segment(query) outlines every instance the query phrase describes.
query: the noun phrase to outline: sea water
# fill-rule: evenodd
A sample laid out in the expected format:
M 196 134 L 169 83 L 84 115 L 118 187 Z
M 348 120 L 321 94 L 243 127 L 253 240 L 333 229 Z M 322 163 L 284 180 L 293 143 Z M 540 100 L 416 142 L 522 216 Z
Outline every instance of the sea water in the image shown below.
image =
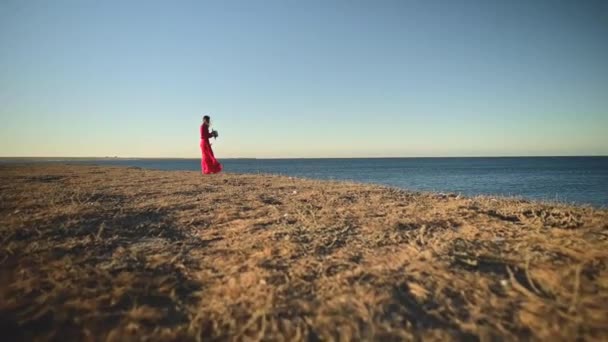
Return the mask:
M 348 180 L 357 182 L 381 184 L 416 191 L 428 191 L 458 193 L 465 195 L 499 195 L 582 204 L 589 204 L 600 207 L 608 207 L 608 157 L 477 157 L 473 158 L 380 158 L 326 159 L 221 159 L 225 172 L 238 173 L 267 173 L 319 179 Z M 4 158 L 0 162 L 52 162 L 131 166 L 163 170 L 200 170 L 200 159 L 119 159 L 115 158 L 93 159 L 10 159 Z

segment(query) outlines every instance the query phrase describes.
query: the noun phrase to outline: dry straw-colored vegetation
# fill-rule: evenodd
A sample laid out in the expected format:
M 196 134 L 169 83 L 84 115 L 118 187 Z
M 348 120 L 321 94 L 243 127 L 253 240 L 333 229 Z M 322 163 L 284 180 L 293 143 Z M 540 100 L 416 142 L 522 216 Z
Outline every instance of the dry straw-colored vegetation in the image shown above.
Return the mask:
M 194 172 L 170 172 L 89 166 L 36 165 L 10 166 L 0 166 L 0 335 L 15 340 L 258 340 L 281 341 L 304 340 L 577 340 L 608 340 L 608 212 L 604 210 L 510 199 L 415 193 L 376 186 L 297 179 L 279 176 L 220 174 L 206 177 Z

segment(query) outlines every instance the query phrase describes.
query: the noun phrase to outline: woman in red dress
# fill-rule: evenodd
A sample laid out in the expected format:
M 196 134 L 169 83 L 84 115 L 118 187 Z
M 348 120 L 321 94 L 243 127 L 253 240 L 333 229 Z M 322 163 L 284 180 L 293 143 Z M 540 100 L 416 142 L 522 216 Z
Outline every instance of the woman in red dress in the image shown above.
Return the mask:
M 205 174 L 219 173 L 222 169 L 222 165 L 217 161 L 215 157 L 212 149 L 209 140 L 213 135 L 209 130 L 210 122 L 210 116 L 203 116 L 203 123 L 200 127 L 200 135 L 201 137 L 200 146 L 202 153 L 201 168 L 202 166 L 202 173 Z

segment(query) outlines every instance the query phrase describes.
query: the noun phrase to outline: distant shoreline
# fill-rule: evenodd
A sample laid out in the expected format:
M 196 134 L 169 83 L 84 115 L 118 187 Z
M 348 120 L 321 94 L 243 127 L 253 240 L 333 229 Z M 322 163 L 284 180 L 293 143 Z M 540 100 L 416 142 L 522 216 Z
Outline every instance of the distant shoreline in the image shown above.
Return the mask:
M 541 155 L 539 156 L 450 156 L 428 157 L 245 157 L 223 158 L 217 158 L 220 160 L 320 160 L 353 159 L 357 160 L 366 159 L 491 159 L 524 158 L 608 158 L 608 155 L 563 155 L 553 156 Z M 4 161 L 23 160 L 46 161 L 81 160 L 193 160 L 200 159 L 200 157 L 111 157 L 0 157 L 0 162 Z

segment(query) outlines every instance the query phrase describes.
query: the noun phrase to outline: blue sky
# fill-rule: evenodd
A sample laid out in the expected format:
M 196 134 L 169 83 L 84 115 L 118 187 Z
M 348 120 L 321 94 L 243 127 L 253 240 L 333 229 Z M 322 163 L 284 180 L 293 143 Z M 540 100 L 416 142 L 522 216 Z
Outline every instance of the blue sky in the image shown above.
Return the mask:
M 608 155 L 608 1 L 465 1 L 109 1 L 5 1 L 0 1 L 0 156 L 111 156 L 134 157 L 199 157 L 198 128 L 203 114 L 210 114 L 221 137 L 213 144 L 217 157 L 486 156 L 521 155 Z

